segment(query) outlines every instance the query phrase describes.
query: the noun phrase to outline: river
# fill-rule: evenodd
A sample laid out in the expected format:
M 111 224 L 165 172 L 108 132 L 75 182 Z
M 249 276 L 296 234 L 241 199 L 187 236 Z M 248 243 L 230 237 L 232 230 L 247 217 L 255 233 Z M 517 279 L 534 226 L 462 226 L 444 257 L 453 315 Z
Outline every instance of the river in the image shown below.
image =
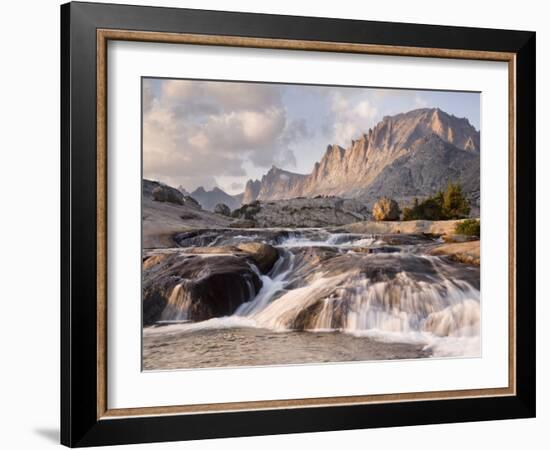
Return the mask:
M 188 248 L 236 245 L 242 242 L 262 242 L 274 245 L 280 256 L 269 273 L 261 274 L 256 266 L 251 265 L 261 281 L 261 288 L 256 292 L 251 284 L 249 299 L 236 308 L 232 314 L 197 322 L 187 320 L 188 301 L 183 283 L 173 287 L 171 302 L 179 308 L 166 308 L 158 321 L 143 329 L 143 369 L 148 370 L 248 366 L 441 357 L 475 357 L 480 355 L 480 268 L 455 262 L 443 257 L 427 255 L 428 250 L 439 243 L 433 237 L 419 235 L 376 235 L 345 233 L 322 229 L 264 229 L 248 230 L 205 231 L 181 236 L 177 239 L 179 247 L 170 251 L 185 252 Z

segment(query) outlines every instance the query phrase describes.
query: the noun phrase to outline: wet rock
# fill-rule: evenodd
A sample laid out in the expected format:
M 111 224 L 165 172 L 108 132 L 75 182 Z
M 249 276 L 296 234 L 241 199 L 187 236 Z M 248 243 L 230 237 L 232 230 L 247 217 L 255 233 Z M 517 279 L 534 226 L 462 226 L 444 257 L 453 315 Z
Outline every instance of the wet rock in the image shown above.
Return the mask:
M 456 243 L 449 243 L 443 244 L 430 250 L 430 255 L 446 256 L 454 261 L 477 266 L 480 266 L 480 240 L 475 241 Z
M 186 249 L 184 253 L 200 255 L 227 254 L 232 254 L 239 253 L 238 247 L 233 246 L 215 246 L 211 247 L 194 247 Z
M 400 274 L 405 272 L 416 281 L 428 281 L 437 275 L 437 271 L 431 262 L 427 259 L 417 257 L 413 255 L 396 258 L 392 254 L 380 253 L 369 254 L 352 256 L 348 254 L 340 255 L 330 259 L 323 264 L 323 269 L 332 275 L 355 273 L 363 276 L 374 283 L 384 281 L 389 281 L 394 279 Z
M 237 248 L 249 254 L 262 273 L 268 273 L 273 267 L 279 256 L 278 251 L 273 247 L 264 243 L 252 242 L 238 244 Z
M 208 229 L 201 229 L 189 230 L 175 235 L 174 240 L 178 246 L 183 247 L 230 246 L 234 246 L 244 241 L 255 242 L 262 242 L 273 245 L 279 244 L 292 235 L 292 232 L 288 230 L 266 229 L 250 229 L 242 228 L 238 229 L 224 228 L 212 228 Z
M 168 255 L 164 254 L 159 254 L 157 255 L 152 255 L 145 258 L 144 257 L 143 264 L 143 270 L 147 270 L 162 262 L 166 257 Z
M 325 247 L 321 246 L 313 246 L 309 247 L 292 249 L 295 253 L 300 255 L 300 257 L 305 264 L 306 262 L 308 266 L 318 266 L 325 261 L 329 259 L 339 255 L 340 253 L 337 249 L 329 246 Z
M 197 230 L 187 231 L 179 233 L 174 236 L 174 241 L 181 247 L 205 247 L 211 244 L 220 234 L 215 230 Z
M 192 255 L 180 252 L 172 252 L 147 263 L 152 258 L 145 259 L 143 274 L 143 320 L 145 325 L 161 320 L 187 320 L 200 321 L 232 314 L 241 304 L 248 301 L 256 295 L 262 284 L 258 276 L 251 267 L 246 255 Z
M 480 313 L 479 302 L 472 300 L 465 300 L 465 301 L 448 307 L 440 311 L 434 312 L 428 316 L 423 325 L 423 329 L 439 336 L 445 336 L 467 334 L 479 335 Z
M 402 250 L 400 248 L 396 247 L 384 246 L 380 246 L 382 247 L 356 247 L 352 249 L 352 251 L 360 253 L 365 253 L 369 254 L 378 253 L 398 253 Z
M 268 273 L 273 267 L 279 256 L 278 251 L 270 245 L 257 242 L 245 242 L 235 245 L 231 245 L 207 247 L 196 247 L 187 249 L 185 253 L 208 255 L 222 254 L 248 257 L 254 265 L 256 265 L 262 274 Z
M 345 328 L 346 324 L 346 316 L 349 310 L 349 304 L 334 296 L 331 298 L 321 299 L 311 304 L 307 307 L 299 311 L 291 324 L 292 329 L 301 331 L 308 330 L 313 330 L 326 327 L 336 330 Z M 324 313 L 331 319 L 327 323 L 322 323 L 322 317 Z
M 322 301 L 318 301 L 299 311 L 294 319 L 290 325 L 289 323 L 291 329 L 301 331 L 309 329 L 314 329 L 316 324 L 316 320 L 322 310 L 324 305 Z

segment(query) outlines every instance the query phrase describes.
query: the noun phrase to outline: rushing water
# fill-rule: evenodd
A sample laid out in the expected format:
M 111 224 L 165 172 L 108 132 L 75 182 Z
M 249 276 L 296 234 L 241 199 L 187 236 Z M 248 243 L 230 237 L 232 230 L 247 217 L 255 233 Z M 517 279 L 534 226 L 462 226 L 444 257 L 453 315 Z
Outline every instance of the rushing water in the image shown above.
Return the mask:
M 270 243 L 278 249 L 279 258 L 268 275 L 263 275 L 252 265 L 263 283 L 261 289 L 231 315 L 199 322 L 187 322 L 185 290 L 180 283 L 173 289 L 171 303 L 180 306 L 163 311 L 161 323 L 144 330 L 144 368 L 162 368 L 253 365 L 438 356 L 478 356 L 480 352 L 480 310 L 479 269 L 435 256 L 428 256 L 425 251 L 436 243 L 422 236 L 402 235 L 379 236 L 347 233 L 335 233 L 321 229 L 304 230 L 228 230 L 222 233 L 216 231 L 179 236 L 179 244 L 184 247 L 226 246 L 251 241 Z M 159 355 L 168 352 L 173 358 L 164 355 L 164 365 L 158 361 Z M 321 352 L 319 339 L 324 339 Z

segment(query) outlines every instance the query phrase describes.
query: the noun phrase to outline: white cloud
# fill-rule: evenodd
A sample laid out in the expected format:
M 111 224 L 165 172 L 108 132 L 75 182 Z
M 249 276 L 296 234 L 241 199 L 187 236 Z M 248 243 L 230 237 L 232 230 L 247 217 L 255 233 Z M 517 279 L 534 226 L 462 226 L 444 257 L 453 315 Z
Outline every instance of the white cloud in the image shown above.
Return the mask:
M 282 95 L 280 86 L 263 84 L 177 80 L 144 80 L 143 150 L 144 177 L 162 179 L 172 184 L 181 184 L 189 190 L 206 181 L 211 184 L 218 177 L 245 177 L 243 163 L 247 160 L 257 167 L 268 167 L 274 164 L 289 166 L 296 163 L 291 144 L 307 136 L 307 125 L 299 121 L 290 120 L 286 109 L 281 99 Z
M 261 177 L 271 165 L 307 173 L 322 156 L 327 144 L 333 143 L 348 147 L 352 141 L 375 126 L 385 115 L 393 115 L 421 107 L 437 105 L 438 94 L 449 105 L 448 94 L 409 90 L 286 85 L 255 83 L 146 79 L 143 85 L 143 110 L 144 176 L 161 180 L 176 186 L 180 184 L 191 190 L 202 184 L 207 188 L 219 184 L 223 189 L 234 190 L 249 178 Z
M 419 108 L 423 108 L 428 106 L 428 103 L 425 98 L 424 98 L 420 95 L 417 93 L 415 94 L 414 103 L 415 107 Z
M 330 96 L 331 108 L 331 115 L 330 120 L 333 124 L 328 128 L 332 130 L 331 139 L 332 142 L 343 146 L 347 146 L 351 140 L 358 137 L 373 125 L 379 113 L 377 108 L 373 104 L 366 94 L 361 95 L 356 89 L 345 92 L 341 90 L 332 92 Z

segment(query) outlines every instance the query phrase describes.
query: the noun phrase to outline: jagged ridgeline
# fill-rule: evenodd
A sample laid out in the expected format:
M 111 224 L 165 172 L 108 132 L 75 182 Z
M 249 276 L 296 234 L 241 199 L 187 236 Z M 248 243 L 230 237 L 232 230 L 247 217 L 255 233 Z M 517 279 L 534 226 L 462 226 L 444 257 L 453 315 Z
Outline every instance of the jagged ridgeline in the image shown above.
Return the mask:
M 414 197 L 431 196 L 450 182 L 460 183 L 470 202 L 475 215 L 479 210 L 480 134 L 465 118 L 458 118 L 439 109 L 416 109 L 406 113 L 386 117 L 373 128 L 369 130 L 347 148 L 329 144 L 324 155 L 309 175 L 297 174 L 274 167 L 260 180 L 249 180 L 242 197 L 243 205 L 257 200 L 265 201 L 322 195 L 333 195 L 348 198 L 358 198 L 370 205 L 382 196 L 392 197 L 401 203 L 410 203 Z

